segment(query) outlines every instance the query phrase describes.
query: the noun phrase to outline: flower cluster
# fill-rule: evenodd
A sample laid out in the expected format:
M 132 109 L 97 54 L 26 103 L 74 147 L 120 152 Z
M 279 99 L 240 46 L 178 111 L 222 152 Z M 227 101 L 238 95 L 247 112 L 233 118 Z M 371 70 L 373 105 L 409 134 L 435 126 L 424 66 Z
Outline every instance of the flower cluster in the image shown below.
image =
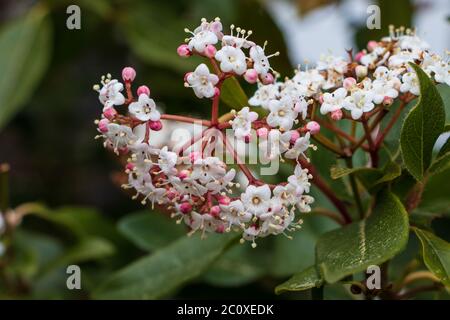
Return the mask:
M 177 115 L 161 114 L 152 98 L 148 86 L 139 86 L 136 99 L 133 95 L 132 84 L 136 76 L 135 70 L 129 67 L 122 70 L 123 84 L 109 75 L 102 77 L 101 84 L 94 87 L 103 106 L 102 117 L 96 123 L 105 147 L 109 148 L 119 155 L 128 155 L 125 170 L 129 181 L 122 187 L 136 191 L 133 198 L 139 198 L 143 204 L 163 205 L 179 223 L 184 222 L 193 233 L 221 232 L 239 231 L 242 235 L 242 241 L 249 240 L 255 248 L 257 238 L 275 234 L 282 234 L 300 227 L 302 220 L 295 217 L 295 212 L 310 212 L 314 198 L 308 195 L 312 176 L 307 168 L 301 165 L 309 160 L 305 153 L 311 147 L 310 136 L 319 132 L 320 127 L 316 122 L 307 120 L 307 108 L 311 102 L 301 95 L 270 102 L 267 106 L 272 113 L 258 120 L 258 114 L 246 106 L 238 112 L 233 110 L 221 120 L 218 116 L 218 108 L 221 86 L 228 77 L 243 77 L 246 82 L 270 86 L 276 78 L 269 62 L 270 55 L 265 54 L 266 43 L 261 47 L 248 39 L 252 32 L 231 25 L 229 35 L 223 34 L 221 21 L 217 18 L 210 22 L 202 18 L 201 25 L 192 31 L 186 30 L 192 36 L 176 50 L 181 57 L 198 55 L 207 59 L 213 68 L 213 73 L 204 62 L 184 77 L 185 87 L 191 87 L 198 98 L 212 98 L 211 120 L 197 119 Z M 268 184 L 256 178 L 250 169 L 240 161 L 239 156 L 225 134 L 228 129 L 233 131 L 235 139 L 248 144 L 252 137 L 252 132 L 256 132 L 260 148 L 267 151 L 265 155 L 269 160 L 292 159 L 294 171 L 287 180 L 276 185 Z M 199 121 L 206 127 L 198 138 L 194 138 L 179 150 L 167 146 L 157 147 L 151 144 L 152 132 L 162 130 L 162 119 L 192 123 Z M 229 166 L 214 152 L 218 145 L 232 155 L 234 168 Z M 244 175 L 248 184 L 245 189 L 236 182 L 238 171 Z M 260 88 L 260 99 L 264 101 L 263 92 Z M 199 143 L 202 147 L 200 151 L 194 150 Z M 117 112 L 120 105 L 123 112 Z M 205 152 L 211 146 L 212 152 Z
M 248 102 L 253 106 L 260 106 L 270 111 L 268 121 L 270 125 L 286 129 L 290 129 L 299 113 L 303 119 L 307 114 L 308 103 L 320 106 L 320 114 L 330 114 L 333 120 L 338 120 L 345 116 L 344 111 L 348 111 L 348 116 L 355 120 L 359 119 L 366 113 L 373 111 L 377 105 L 389 106 L 401 93 L 409 93 L 413 95 L 419 95 L 419 83 L 416 75 L 407 63 L 412 62 L 419 64 L 424 71 L 438 83 L 445 83 L 450 85 L 450 70 L 449 63 L 437 54 L 429 52 L 427 43 L 420 39 L 413 30 L 401 28 L 395 30 L 391 27 L 390 36 L 382 39 L 378 42 L 370 41 L 367 46 L 367 50 L 360 51 L 354 56 L 349 51 L 349 60 L 331 55 L 322 55 L 315 68 L 308 68 L 304 70 L 297 70 L 293 77 L 282 82 L 278 81 L 272 84 L 261 84 L 255 94 Z M 283 117 L 278 116 L 281 109 Z

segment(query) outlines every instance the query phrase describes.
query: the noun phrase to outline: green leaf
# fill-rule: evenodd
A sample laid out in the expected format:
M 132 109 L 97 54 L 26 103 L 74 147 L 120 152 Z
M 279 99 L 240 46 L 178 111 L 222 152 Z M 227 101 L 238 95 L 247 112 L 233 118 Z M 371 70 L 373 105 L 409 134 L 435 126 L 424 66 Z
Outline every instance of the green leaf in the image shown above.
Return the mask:
M 223 84 L 221 88 L 221 98 L 223 102 L 233 109 L 239 110 L 243 107 L 248 105 L 248 99 L 245 93 L 240 85 L 238 81 L 235 77 L 231 77 L 226 79 Z
M 415 107 L 411 110 L 406 118 L 402 128 L 400 139 L 400 143 L 403 159 L 407 170 L 419 181 L 423 180 L 425 171 L 430 165 L 434 143 L 443 130 L 445 121 L 445 112 L 443 102 L 437 89 L 431 81 L 427 74 L 417 65 L 410 63 L 411 67 L 415 70 L 420 84 L 420 90 L 421 94 Z
M 317 287 L 320 287 L 323 283 L 323 279 L 317 271 L 315 266 L 312 266 L 294 275 L 290 279 L 283 283 L 279 285 L 275 288 L 275 293 L 278 294 L 288 291 L 301 291 Z
M 333 166 L 330 170 L 330 175 L 332 179 L 338 179 L 347 176 L 351 174 L 362 172 L 378 172 L 379 170 L 372 168 L 365 168 L 367 167 L 361 168 L 349 168 Z
M 19 109 L 24 105 L 34 92 L 44 73 L 47 68 L 50 56 L 51 34 L 51 27 L 47 18 L 47 11 L 41 6 L 35 6 L 26 16 L 10 23 L 3 28 L 0 33 L 0 101 L 2 101 L 0 108 L 0 128 L 8 122 Z
M 388 191 L 383 191 L 377 195 L 377 204 L 369 218 L 330 232 L 325 234 L 318 240 L 316 248 L 316 262 L 321 274 L 327 282 L 333 283 L 349 275 L 366 270 L 369 265 L 373 265 L 380 264 L 391 258 L 401 251 L 407 243 L 408 237 L 408 218 L 407 213 L 400 201 L 397 197 Z
M 427 231 L 416 228 L 413 229 L 422 244 L 423 254 L 423 258 L 426 265 L 428 269 L 436 275 L 446 286 L 450 286 L 450 243 L 447 242 L 436 236 L 432 233 Z
M 173 220 L 159 212 L 153 212 L 146 211 L 128 215 L 119 221 L 118 228 L 121 233 L 139 248 L 145 251 L 151 251 L 159 249 L 167 245 L 186 234 L 185 230 Z
M 432 163 L 427 172 L 431 175 L 437 174 L 442 172 L 448 169 L 450 169 L 450 152 L 446 153 L 441 156 L 438 156 Z
M 101 299 L 155 299 L 163 297 L 167 295 L 180 286 L 202 274 L 210 264 L 216 260 L 230 245 L 237 238 L 237 234 L 214 234 L 203 240 L 197 235 L 190 237 L 184 237 L 176 241 L 170 245 L 154 253 L 135 262 L 116 273 L 110 278 L 94 292 L 94 298 Z

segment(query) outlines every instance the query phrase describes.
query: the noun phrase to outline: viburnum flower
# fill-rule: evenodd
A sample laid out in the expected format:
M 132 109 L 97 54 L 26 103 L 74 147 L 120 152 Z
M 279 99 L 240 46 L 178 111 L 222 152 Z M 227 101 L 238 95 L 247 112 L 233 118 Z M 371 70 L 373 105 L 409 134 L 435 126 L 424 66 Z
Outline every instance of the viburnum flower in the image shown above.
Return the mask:
M 95 85 L 94 89 L 99 92 L 99 99 L 102 104 L 106 107 L 111 107 L 115 105 L 121 105 L 125 102 L 125 98 L 121 91 L 123 91 L 123 84 L 119 82 L 115 79 L 111 79 L 111 75 L 109 73 L 106 77 L 102 75 L 102 80 L 101 82 L 103 86 Z
M 251 58 L 253 62 L 253 67 L 256 71 L 256 72 L 262 76 L 265 76 L 269 71 L 271 67 L 270 68 L 269 58 L 275 56 L 279 55 L 279 51 L 271 55 L 267 56 L 266 55 L 263 48 L 257 45 L 251 47 L 249 53 Z
M 325 114 L 339 110 L 343 107 L 343 102 L 347 94 L 347 90 L 343 88 L 339 88 L 332 92 L 333 93 L 328 93 L 328 92 L 323 95 L 323 102 L 320 108 L 320 113 Z
M 147 120 L 156 121 L 160 120 L 160 113 L 156 110 L 156 106 L 154 100 L 150 98 L 145 94 L 140 94 L 137 102 L 131 103 L 128 108 L 130 113 L 139 120 L 144 121 L 149 121 Z
M 236 138 L 240 139 L 243 138 L 250 136 L 252 122 L 253 122 L 258 118 L 258 114 L 256 112 L 250 111 L 249 107 L 244 107 L 238 112 L 237 113 L 234 118 L 231 122 Z
M 188 38 L 188 46 L 191 51 L 194 50 L 199 53 L 204 53 L 205 48 L 209 45 L 215 45 L 222 36 L 222 25 L 220 19 L 216 18 L 213 22 L 207 22 L 206 18 L 201 20 L 201 25 L 192 31 L 186 28 L 185 32 L 192 34 L 192 37 Z
M 270 206 L 271 191 L 269 186 L 265 185 L 257 187 L 252 185 L 251 184 L 241 196 L 241 200 L 245 207 L 247 211 L 251 213 L 257 217 L 267 212 Z
M 414 72 L 408 72 L 402 75 L 402 83 L 400 87 L 400 91 L 403 92 L 409 92 L 415 95 L 419 95 L 420 94 L 420 90 L 418 78 Z
M 308 148 L 312 146 L 310 142 L 310 134 L 308 131 L 303 137 L 299 137 L 295 142 L 295 143 L 292 148 L 291 148 L 285 153 L 285 157 L 289 159 L 298 159 L 302 155 L 305 159 L 309 160 L 305 153 L 308 149 Z
M 253 96 L 249 100 L 249 104 L 252 106 L 261 106 L 265 109 L 269 109 L 269 105 L 270 101 L 276 99 L 279 93 L 279 85 L 277 84 L 270 84 L 266 85 L 259 85 L 258 89 Z
M 269 105 L 270 112 L 267 118 L 267 123 L 272 127 L 280 127 L 280 130 L 285 131 L 291 129 L 298 114 L 294 107 L 294 102 L 290 96 L 285 96 L 279 100 L 272 100 Z
M 369 90 L 365 90 L 359 89 L 351 92 L 351 94 L 345 98 L 342 105 L 344 109 L 351 111 L 351 117 L 356 120 L 361 118 L 363 113 L 371 111 L 375 106 L 373 102 L 374 94 Z
M 214 74 L 211 74 L 208 68 L 205 64 L 200 64 L 195 70 L 187 75 L 186 80 L 188 86 L 193 88 L 195 95 L 199 98 L 210 98 L 214 96 L 215 92 L 215 86 L 219 80 L 218 76 Z
M 229 46 L 225 46 L 216 53 L 215 58 L 217 60 L 220 62 L 220 67 L 223 72 L 233 72 L 241 76 L 247 69 L 246 59 L 245 55 L 241 49 L 237 47 Z

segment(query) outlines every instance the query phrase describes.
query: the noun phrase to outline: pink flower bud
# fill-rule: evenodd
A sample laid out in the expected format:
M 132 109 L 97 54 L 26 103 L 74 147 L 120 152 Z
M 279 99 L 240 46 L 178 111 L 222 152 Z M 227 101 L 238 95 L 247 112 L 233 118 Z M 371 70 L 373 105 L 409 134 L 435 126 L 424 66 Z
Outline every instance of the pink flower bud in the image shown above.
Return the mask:
M 337 121 L 341 119 L 342 119 L 343 114 L 341 109 L 340 109 L 333 111 L 331 114 L 331 118 L 336 121 Z
M 198 159 L 201 157 L 201 153 L 197 151 L 194 151 L 190 153 L 189 156 L 190 161 L 193 163 Z
M 300 133 L 296 130 L 292 130 L 294 131 L 291 131 L 290 143 L 293 144 L 295 143 L 300 136 Z
M 358 63 L 361 59 L 361 58 L 366 54 L 362 51 L 358 52 L 355 56 L 355 59 Z
M 186 44 L 182 44 L 177 48 L 177 52 L 180 57 L 188 57 L 193 53 L 190 50 L 188 45 Z
M 225 226 L 222 224 L 217 226 L 215 231 L 218 233 L 224 233 L 225 229 Z
M 267 137 L 268 135 L 268 129 L 264 127 L 257 129 L 257 131 L 256 132 L 258 137 L 263 138 Z
M 182 180 L 186 179 L 188 176 L 189 178 L 190 172 L 187 170 L 181 170 L 178 174 L 177 176 Z
M 245 136 L 244 137 L 244 141 L 245 143 L 249 143 L 251 140 L 251 135 L 247 135 Z
M 267 73 L 265 76 L 261 77 L 261 79 L 262 83 L 266 85 L 268 84 L 272 84 L 274 81 L 274 77 L 271 73 Z
M 229 205 L 230 202 L 230 198 L 226 196 L 220 196 L 218 199 L 219 204 L 224 205 Z
M 193 73 L 191 72 L 187 72 L 186 74 L 185 72 L 184 78 L 184 82 L 187 82 L 187 78 Z
M 343 83 L 343 87 L 347 90 L 348 90 L 357 83 L 356 79 L 355 79 L 352 77 L 348 77 L 344 79 Z
M 206 57 L 211 58 L 213 58 L 215 55 L 217 50 L 216 50 L 215 46 L 214 46 L 210 44 L 209 45 L 208 44 L 204 50 L 204 53 Z
M 157 120 L 159 121 L 153 121 L 149 120 L 149 125 L 150 129 L 154 131 L 158 131 L 162 129 L 163 126 L 161 121 Z
M 392 104 L 394 100 L 393 98 L 386 96 L 385 96 L 383 100 L 383 105 L 388 106 L 392 105 Z
M 129 151 L 130 150 L 126 147 L 123 147 L 118 149 L 120 155 L 123 155 L 128 153 Z
M 244 78 L 248 83 L 252 84 L 256 83 L 256 82 L 258 78 L 258 74 L 256 70 L 254 69 L 249 69 L 245 72 L 244 77 Z
M 320 104 L 323 104 L 324 100 L 323 99 L 323 95 L 320 95 L 318 99 Z
M 139 87 L 138 87 L 137 91 L 137 95 L 140 96 L 142 94 L 147 94 L 145 95 L 150 96 L 150 90 L 147 86 L 143 85 Z
M 307 123 L 306 126 L 307 129 L 310 133 L 312 135 L 316 134 L 320 132 L 320 124 L 315 121 L 311 121 Z
M 171 190 L 169 191 L 168 191 L 166 195 L 169 200 L 172 200 L 176 198 L 177 194 L 177 193 Z
M 185 202 L 181 203 L 179 208 L 180 210 L 183 214 L 187 214 L 191 212 L 192 210 L 192 205 L 188 202 Z
M 104 117 L 108 119 L 108 120 L 112 120 L 117 114 L 117 111 L 112 107 L 108 107 L 104 109 L 103 112 Z
M 216 87 L 214 89 L 214 97 L 218 97 L 220 94 L 220 89 Z
M 126 167 L 125 168 L 126 170 L 133 171 L 133 170 L 135 167 L 136 166 L 132 163 L 127 163 Z
M 100 132 L 105 133 L 108 131 L 108 127 L 106 126 L 111 122 L 107 119 L 101 119 L 98 123 L 98 128 Z
M 130 67 L 125 67 L 122 71 L 122 77 L 125 82 L 130 82 L 134 81 L 134 80 L 136 76 L 136 72 L 134 68 Z
M 378 43 L 376 41 L 372 40 L 373 41 L 369 41 L 367 45 L 367 48 L 370 52 L 374 50 L 378 45 Z
M 209 214 L 213 216 L 213 217 L 218 218 L 221 210 L 220 211 L 220 207 L 218 205 L 214 205 L 216 206 L 211 207 Z

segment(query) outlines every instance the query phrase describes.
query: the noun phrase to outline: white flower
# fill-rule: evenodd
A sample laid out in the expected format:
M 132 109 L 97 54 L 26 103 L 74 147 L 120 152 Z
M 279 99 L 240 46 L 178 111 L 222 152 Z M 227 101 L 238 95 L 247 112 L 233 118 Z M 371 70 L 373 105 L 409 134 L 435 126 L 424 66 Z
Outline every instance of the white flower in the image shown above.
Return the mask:
M 401 36 L 398 42 L 399 47 L 403 50 L 409 50 L 413 52 L 420 52 L 429 48 L 429 44 L 414 34 L 410 35 L 407 35 Z
M 245 53 L 244 55 L 243 51 L 239 48 L 228 46 L 224 46 L 216 53 L 215 57 L 220 63 L 220 67 L 223 72 L 233 72 L 239 75 L 243 75 L 247 68 Z
M 103 87 L 99 91 L 99 99 L 102 104 L 106 107 L 111 107 L 115 105 L 121 105 L 125 103 L 125 98 L 121 92 L 124 88 L 122 83 L 118 82 L 118 80 L 114 79 L 112 80 L 105 80 Z
M 270 101 L 269 106 L 270 113 L 267 118 L 267 122 L 271 127 L 275 127 L 279 126 L 283 130 L 290 130 L 293 126 L 294 122 L 297 117 L 298 113 L 294 109 L 294 102 L 290 96 L 285 96 L 280 100 L 274 100 Z
M 342 57 L 330 55 L 325 55 L 321 54 L 320 59 L 317 64 L 317 69 L 320 70 L 332 70 L 338 73 L 342 74 L 346 72 L 347 70 L 347 63 Z
M 169 179 L 170 182 L 179 193 L 183 195 L 187 195 L 191 196 L 193 195 L 197 196 L 201 196 L 205 194 L 207 192 L 207 188 L 198 183 L 195 179 L 190 178 L 190 177 L 182 179 L 176 176 L 170 176 Z
M 270 69 L 270 67 L 269 58 L 273 56 L 277 55 L 280 53 L 276 53 L 269 56 L 266 56 L 266 55 L 263 48 L 257 45 L 251 47 L 249 53 L 250 57 L 253 61 L 254 64 L 253 67 L 256 71 L 256 72 L 262 76 L 266 75 Z
M 247 211 L 253 214 L 257 217 L 267 212 L 270 206 L 271 191 L 268 185 L 265 185 L 257 187 L 253 185 L 250 185 L 245 192 L 241 194 L 241 199 Z
M 219 158 L 215 157 L 208 157 L 204 159 L 198 159 L 194 162 L 193 169 L 192 173 L 190 178 L 199 180 L 203 185 L 211 181 L 216 180 L 224 176 L 226 172 L 225 165 Z
M 400 51 L 400 52 L 390 57 L 388 61 L 388 66 L 391 68 L 399 68 L 404 66 L 409 62 L 413 62 L 419 58 L 419 57 L 416 53 L 408 51 Z
M 208 67 L 204 64 L 200 64 L 195 70 L 195 71 L 191 73 L 187 76 L 186 80 L 190 87 L 192 87 L 196 96 L 199 98 L 210 98 L 214 96 L 215 92 L 215 85 L 218 83 L 219 79 L 217 75 L 210 73 Z
M 206 184 L 206 188 L 214 194 L 221 192 L 223 190 L 227 190 L 227 188 L 233 184 L 232 182 L 236 175 L 236 173 L 235 169 L 230 169 L 224 176 L 219 178 L 214 181 L 210 182 Z
M 311 210 L 310 204 L 314 203 L 315 199 L 311 196 L 307 195 L 303 195 L 299 198 L 301 199 L 296 203 L 296 205 L 300 212 L 305 213 L 310 212 Z
M 150 120 L 152 121 L 156 121 L 160 120 L 161 114 L 156 110 L 156 106 L 154 100 L 150 98 L 147 94 L 140 94 L 137 102 L 134 102 L 129 105 L 128 109 L 131 114 L 138 119 L 142 121 L 146 121 Z
M 308 159 L 304 153 L 311 145 L 310 142 L 310 134 L 308 131 L 303 137 L 299 137 L 296 141 L 293 147 L 287 151 L 284 155 L 286 158 L 291 159 L 296 159 L 301 155 L 302 155 L 307 159 Z
M 301 114 L 302 119 L 305 120 L 307 116 L 308 108 L 309 104 L 306 100 L 304 96 L 302 96 L 296 101 L 295 102 L 294 110 Z
M 373 94 L 373 103 L 378 104 L 382 103 L 385 97 L 393 98 L 393 99 L 397 97 L 398 95 L 398 91 L 393 87 L 393 83 L 388 81 L 380 80 L 376 80 L 372 83 L 372 87 L 371 91 Z
M 165 146 L 160 150 L 159 154 L 158 165 L 163 173 L 167 175 L 170 175 L 175 173 L 176 171 L 175 166 L 177 162 L 178 158 L 177 154 L 174 152 L 168 151 L 168 148 L 169 147 Z
M 417 76 L 414 72 L 406 72 L 402 77 L 402 83 L 400 87 L 400 91 L 404 93 L 409 92 L 417 96 L 420 95 L 420 89 L 419 82 Z
M 309 193 L 309 191 L 311 184 L 309 181 L 312 177 L 313 176 L 308 173 L 308 169 L 302 169 L 302 168 L 298 163 L 294 171 L 294 175 L 289 176 L 288 179 L 288 186 L 287 184 L 288 189 L 292 190 L 296 196 L 299 196 L 306 192 L 307 193 Z
M 251 124 L 258 118 L 258 114 L 255 112 L 250 111 L 249 107 L 244 107 L 237 113 L 235 117 L 232 121 L 232 127 L 235 133 L 235 137 L 238 139 L 241 139 L 251 134 Z
M 109 123 L 107 126 L 107 131 L 105 134 L 106 137 L 111 144 L 116 153 L 119 149 L 128 147 L 136 142 L 136 137 L 133 133 L 130 127 L 124 125 L 120 125 L 115 123 Z
M 164 188 L 158 188 L 154 186 L 151 181 L 145 182 L 144 186 L 139 189 L 140 193 L 144 194 L 144 199 L 140 203 L 145 204 L 147 200 L 151 202 L 152 204 L 152 209 L 153 207 L 155 202 L 159 204 L 163 204 L 164 202 L 164 197 L 167 192 L 168 191 Z
M 429 68 L 433 73 L 434 71 L 434 78 L 436 82 L 441 83 L 445 83 L 450 86 L 450 68 L 448 63 L 442 61 L 442 62 L 434 64 Z
M 220 216 L 222 220 L 228 223 L 228 228 L 235 226 L 242 227 L 242 225 L 250 221 L 252 217 L 252 213 L 246 212 L 243 204 L 241 200 L 236 200 L 227 205 L 220 205 L 221 211 Z
M 246 31 L 238 27 L 236 29 L 237 32 L 235 36 L 233 30 L 234 32 L 235 26 L 231 24 L 230 29 L 230 35 L 227 35 L 223 36 L 222 41 L 222 45 L 225 46 L 230 46 L 239 48 L 243 48 L 247 49 L 252 47 L 256 45 L 254 42 L 247 40 L 248 38 L 252 33 L 252 31 Z
M 281 133 L 278 129 L 270 130 L 270 131 L 266 139 L 260 139 L 263 140 L 259 143 L 259 147 L 262 153 L 261 155 L 263 159 L 261 160 L 272 160 L 280 156 L 280 154 L 286 151 L 289 147 L 289 143 L 291 138 L 291 134 L 289 131 Z
M 340 88 L 331 93 L 326 92 L 323 96 L 323 102 L 320 108 L 320 113 L 325 114 L 338 110 L 342 108 L 343 101 L 347 94 L 347 90 L 343 88 Z
M 191 51 L 194 50 L 200 53 L 203 53 L 205 49 L 208 45 L 213 45 L 217 43 L 221 35 L 221 31 L 222 27 L 220 21 L 217 20 L 213 22 L 209 23 L 205 20 L 203 18 L 200 26 L 196 28 L 193 32 L 185 28 L 185 32 L 193 34 L 191 38 L 189 38 L 188 46 Z
M 361 90 L 356 90 L 351 93 L 351 95 L 345 98 L 343 102 L 343 108 L 350 111 L 352 118 L 356 120 L 360 118 L 364 112 L 369 112 L 375 107 L 373 102 L 374 95 L 371 91 Z
M 298 71 L 293 78 L 296 83 L 304 87 L 305 95 L 309 97 L 319 92 L 320 89 L 325 82 L 325 78 L 321 75 L 317 69 L 311 69 L 304 71 Z
M 207 213 L 203 214 L 194 211 L 189 214 L 190 215 L 185 215 L 184 218 L 186 224 L 192 229 L 191 233 L 192 233 L 198 230 L 207 231 L 212 232 L 210 231 L 215 231 L 216 227 L 215 225 L 215 221 L 216 221 L 213 216 Z
M 274 99 L 276 99 L 279 93 L 279 84 L 277 83 L 278 84 L 259 85 L 257 90 L 253 96 L 249 99 L 249 104 L 252 106 L 260 106 L 264 108 L 265 109 L 269 109 L 269 102 Z

